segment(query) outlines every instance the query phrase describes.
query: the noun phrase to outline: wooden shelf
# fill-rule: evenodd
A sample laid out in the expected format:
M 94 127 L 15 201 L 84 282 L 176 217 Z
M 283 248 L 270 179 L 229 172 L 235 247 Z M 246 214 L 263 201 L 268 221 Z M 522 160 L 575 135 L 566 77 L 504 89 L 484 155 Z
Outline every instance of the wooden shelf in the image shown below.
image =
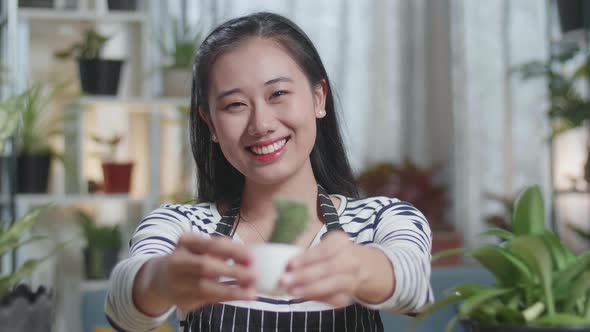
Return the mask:
M 138 97 L 94 96 L 82 96 L 77 100 L 80 104 L 85 106 L 92 105 L 108 104 L 112 105 L 129 106 L 153 107 L 164 106 L 190 106 L 190 98 L 174 98 L 168 97 L 154 98 Z

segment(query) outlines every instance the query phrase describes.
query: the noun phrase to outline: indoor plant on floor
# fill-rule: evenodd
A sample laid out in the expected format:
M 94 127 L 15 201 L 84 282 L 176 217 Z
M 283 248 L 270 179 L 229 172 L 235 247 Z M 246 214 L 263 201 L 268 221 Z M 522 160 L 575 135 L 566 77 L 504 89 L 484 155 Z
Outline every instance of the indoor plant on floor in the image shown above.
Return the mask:
M 107 225 L 98 225 L 89 214 L 79 210 L 78 214 L 79 220 L 86 242 L 86 246 L 84 250 L 85 272 L 87 279 L 107 279 L 110 273 L 118 261 L 118 257 L 121 246 L 121 233 L 118 225 L 111 226 Z
M 455 321 L 460 320 L 473 331 L 482 332 L 590 332 L 590 251 L 575 255 L 566 247 L 556 234 L 545 228 L 544 205 L 540 189 L 535 186 L 527 189 L 520 195 L 515 203 L 511 231 L 496 228 L 486 231 L 483 235 L 496 237 L 501 242 L 496 245 L 485 245 L 472 249 L 456 249 L 433 255 L 433 260 L 445 256 L 461 254 L 475 258 L 480 263 L 494 276 L 496 281 L 493 285 L 461 284 L 449 290 L 449 296 L 439 300 L 417 318 L 423 318 L 439 308 L 459 302 L 457 316 L 450 320 L 445 331 L 452 331 Z
M 105 193 L 127 193 L 130 191 L 133 166 L 133 162 L 129 161 L 125 162 L 120 162 L 116 161 L 116 151 L 124 136 L 116 134 L 109 137 L 103 137 L 96 135 L 91 136 L 92 140 L 97 143 L 106 147 L 107 149 L 102 159 L 103 181 L 103 189 Z
M 101 58 L 101 52 L 109 37 L 101 35 L 96 31 L 92 29 L 85 30 L 83 41 L 76 43 L 69 48 L 55 53 L 55 56 L 61 59 L 66 59 L 74 56 L 78 60 L 80 81 L 82 92 L 93 95 L 116 95 L 118 90 L 123 60 L 109 59 L 105 59 Z
M 48 292 L 43 285 L 34 291 L 24 284 L 16 285 L 33 272 L 44 259 L 53 255 L 52 253 L 41 259 L 32 259 L 25 262 L 19 268 L 7 273 L 0 273 L 0 330 L 4 331 L 25 332 L 43 332 L 50 331 L 53 323 L 54 302 L 52 293 Z M 0 226 L 0 258 L 4 259 L 7 254 L 28 243 L 42 239 L 42 237 L 26 237 L 25 235 L 35 224 L 39 215 L 47 206 L 43 206 L 29 212 L 25 216 L 14 221 L 14 223 L 6 228 Z

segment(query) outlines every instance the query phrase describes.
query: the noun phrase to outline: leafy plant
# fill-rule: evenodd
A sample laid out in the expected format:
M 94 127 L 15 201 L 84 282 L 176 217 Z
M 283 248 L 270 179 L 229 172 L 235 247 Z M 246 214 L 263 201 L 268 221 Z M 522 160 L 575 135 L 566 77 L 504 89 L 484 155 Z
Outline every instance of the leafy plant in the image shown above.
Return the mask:
M 107 147 L 107 152 L 105 160 L 112 161 L 116 159 L 116 152 L 117 148 L 122 141 L 123 137 L 121 134 L 116 134 L 112 136 L 108 137 L 102 137 L 95 134 L 91 136 L 92 140 L 98 144 L 103 145 Z
M 55 136 L 63 133 L 61 126 L 64 119 L 56 116 L 51 111 L 49 105 L 52 100 L 61 92 L 61 85 L 51 88 L 50 93 L 45 93 L 44 89 L 47 88 L 41 83 L 37 83 L 18 96 L 11 106 L 20 109 L 21 118 L 17 130 L 17 150 L 19 154 L 49 154 L 62 159 L 59 154 L 52 149 L 49 143 L 49 139 Z
M 188 26 L 184 26 L 174 19 L 172 21 L 172 42 L 171 47 L 167 45 L 164 40 L 160 40 L 160 47 L 164 55 L 168 58 L 168 63 L 167 68 L 174 68 L 185 69 L 190 68 L 193 58 L 195 50 L 202 39 L 200 32 L 195 29 Z
M 25 234 L 37 223 L 39 215 L 49 206 L 45 205 L 34 209 L 30 211 L 24 216 L 14 221 L 14 223 L 6 228 L 0 227 L 0 258 L 26 244 L 41 240 L 45 238 L 41 236 L 32 236 L 26 237 Z M 24 262 L 20 268 L 14 271 L 0 275 L 0 299 L 4 298 L 18 282 L 19 282 L 25 277 L 31 274 L 44 260 L 53 255 L 53 252 L 43 258 L 39 259 L 31 259 Z
M 108 41 L 109 37 L 100 34 L 93 29 L 89 29 L 85 31 L 83 41 L 77 42 L 75 43 L 69 48 L 55 53 L 55 56 L 61 59 L 66 59 L 72 57 L 79 59 L 87 60 L 91 60 L 98 59 L 103 48 L 105 43 Z
M 379 196 L 394 197 L 412 204 L 423 213 L 435 231 L 444 230 L 452 230 L 452 226 L 446 222 L 445 217 L 449 202 L 447 186 L 440 184 L 436 181 L 436 177 L 440 169 L 440 164 L 427 168 L 422 168 L 410 161 L 406 161 L 402 164 L 384 163 L 380 163 L 370 167 L 361 173 L 357 180 L 359 188 L 368 196 Z
M 580 54 L 579 48 L 566 45 L 560 53 L 546 61 L 533 61 L 520 66 L 516 69 L 525 80 L 543 77 L 548 79 L 548 88 L 550 95 L 550 106 L 547 112 L 549 118 L 553 120 L 551 138 L 570 130 L 581 126 L 590 119 L 590 100 L 586 97 L 588 95 L 581 90 L 581 83 L 590 83 L 590 54 L 584 56 L 585 60 L 570 73 L 568 73 L 563 69 L 576 55 Z
M 19 95 L 11 97 L 1 102 L 0 103 L 0 152 L 4 143 L 7 138 L 13 135 L 17 127 L 20 117 L 20 113 L 24 108 L 25 103 L 26 93 L 24 93 Z
M 89 267 L 87 271 L 89 278 L 97 279 L 106 277 L 104 274 L 105 256 L 105 252 L 111 251 L 117 253 L 120 249 L 122 236 L 118 225 L 112 226 L 100 226 L 94 221 L 90 215 L 80 210 L 78 213 L 80 225 L 87 242 L 87 263 Z
M 555 233 L 545 229 L 545 219 L 542 195 L 539 187 L 535 186 L 526 189 L 518 198 L 514 206 L 513 223 L 513 230 L 490 229 L 482 235 L 498 237 L 502 242 L 497 245 L 485 245 L 472 249 L 456 249 L 443 252 L 433 256 L 433 260 L 457 254 L 473 257 L 495 277 L 494 285 L 462 284 L 454 287 L 448 291 L 448 296 L 440 300 L 418 316 L 418 320 L 426 317 L 439 308 L 459 302 L 458 314 L 447 326 L 447 331 L 451 331 L 457 319 L 475 322 L 479 325 L 488 326 L 501 325 L 566 326 L 590 326 L 590 251 L 576 256 L 565 246 Z
M 276 198 L 273 202 L 278 215 L 270 240 L 271 243 L 275 243 L 292 244 L 306 228 L 308 220 L 307 206 L 304 203 L 300 202 Z

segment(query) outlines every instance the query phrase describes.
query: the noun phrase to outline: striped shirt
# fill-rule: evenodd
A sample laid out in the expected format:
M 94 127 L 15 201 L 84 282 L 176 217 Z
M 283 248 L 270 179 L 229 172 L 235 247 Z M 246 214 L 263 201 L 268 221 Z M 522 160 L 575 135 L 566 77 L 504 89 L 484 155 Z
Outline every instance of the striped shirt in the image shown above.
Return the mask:
M 379 304 L 365 303 L 357 299 L 357 305 L 337 310 L 326 304 L 313 301 L 300 302 L 288 296 L 278 297 L 259 296 L 256 301 L 233 301 L 211 306 L 198 312 L 199 320 L 213 315 L 215 310 L 221 310 L 221 323 L 238 324 L 234 308 L 248 308 L 263 313 L 261 317 L 251 317 L 249 309 L 247 317 L 237 317 L 238 321 L 245 319 L 245 326 L 252 325 L 252 320 L 265 319 L 260 324 L 265 327 L 274 320 L 276 331 L 319 331 L 328 319 L 333 323 L 328 331 L 336 330 L 334 322 L 344 323 L 344 331 L 348 325 L 347 320 L 358 325 L 348 331 L 364 331 L 366 326 L 379 317 L 377 310 L 386 310 L 401 313 L 414 313 L 434 300 L 430 284 L 431 265 L 430 260 L 432 233 L 422 213 L 408 203 L 385 197 L 375 197 L 363 199 L 348 198 L 340 195 L 335 195 L 341 202 L 337 211 L 342 228 L 355 243 L 374 247 L 383 251 L 390 261 L 395 271 L 395 291 L 387 300 Z M 143 264 L 152 257 L 171 253 L 181 235 L 186 232 L 198 232 L 212 236 L 221 217 L 214 203 L 202 203 L 195 205 L 164 205 L 154 211 L 141 222 L 130 241 L 130 257 L 119 263 L 111 274 L 105 308 L 105 312 L 111 324 L 121 330 L 134 331 L 147 331 L 163 323 L 175 308 L 158 317 L 147 316 L 136 308 L 132 299 L 132 289 L 135 276 Z M 296 320 L 305 326 L 278 329 L 280 322 L 293 322 L 293 315 L 304 315 Z M 312 246 L 317 245 L 326 230 L 325 224 L 312 242 Z M 177 311 L 180 324 L 187 322 L 189 313 Z M 233 241 L 242 241 L 236 233 Z M 373 330 L 368 326 L 367 331 Z

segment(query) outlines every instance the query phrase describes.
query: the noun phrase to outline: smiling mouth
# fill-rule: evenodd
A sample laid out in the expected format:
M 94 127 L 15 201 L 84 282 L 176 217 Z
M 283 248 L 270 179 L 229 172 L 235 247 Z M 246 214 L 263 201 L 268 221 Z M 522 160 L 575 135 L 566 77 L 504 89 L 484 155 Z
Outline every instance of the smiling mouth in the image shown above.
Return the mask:
M 248 150 L 255 155 L 259 156 L 270 155 L 271 155 L 283 149 L 290 137 L 286 137 L 282 139 L 275 142 L 274 143 L 263 146 L 253 146 L 247 147 L 247 151 Z

